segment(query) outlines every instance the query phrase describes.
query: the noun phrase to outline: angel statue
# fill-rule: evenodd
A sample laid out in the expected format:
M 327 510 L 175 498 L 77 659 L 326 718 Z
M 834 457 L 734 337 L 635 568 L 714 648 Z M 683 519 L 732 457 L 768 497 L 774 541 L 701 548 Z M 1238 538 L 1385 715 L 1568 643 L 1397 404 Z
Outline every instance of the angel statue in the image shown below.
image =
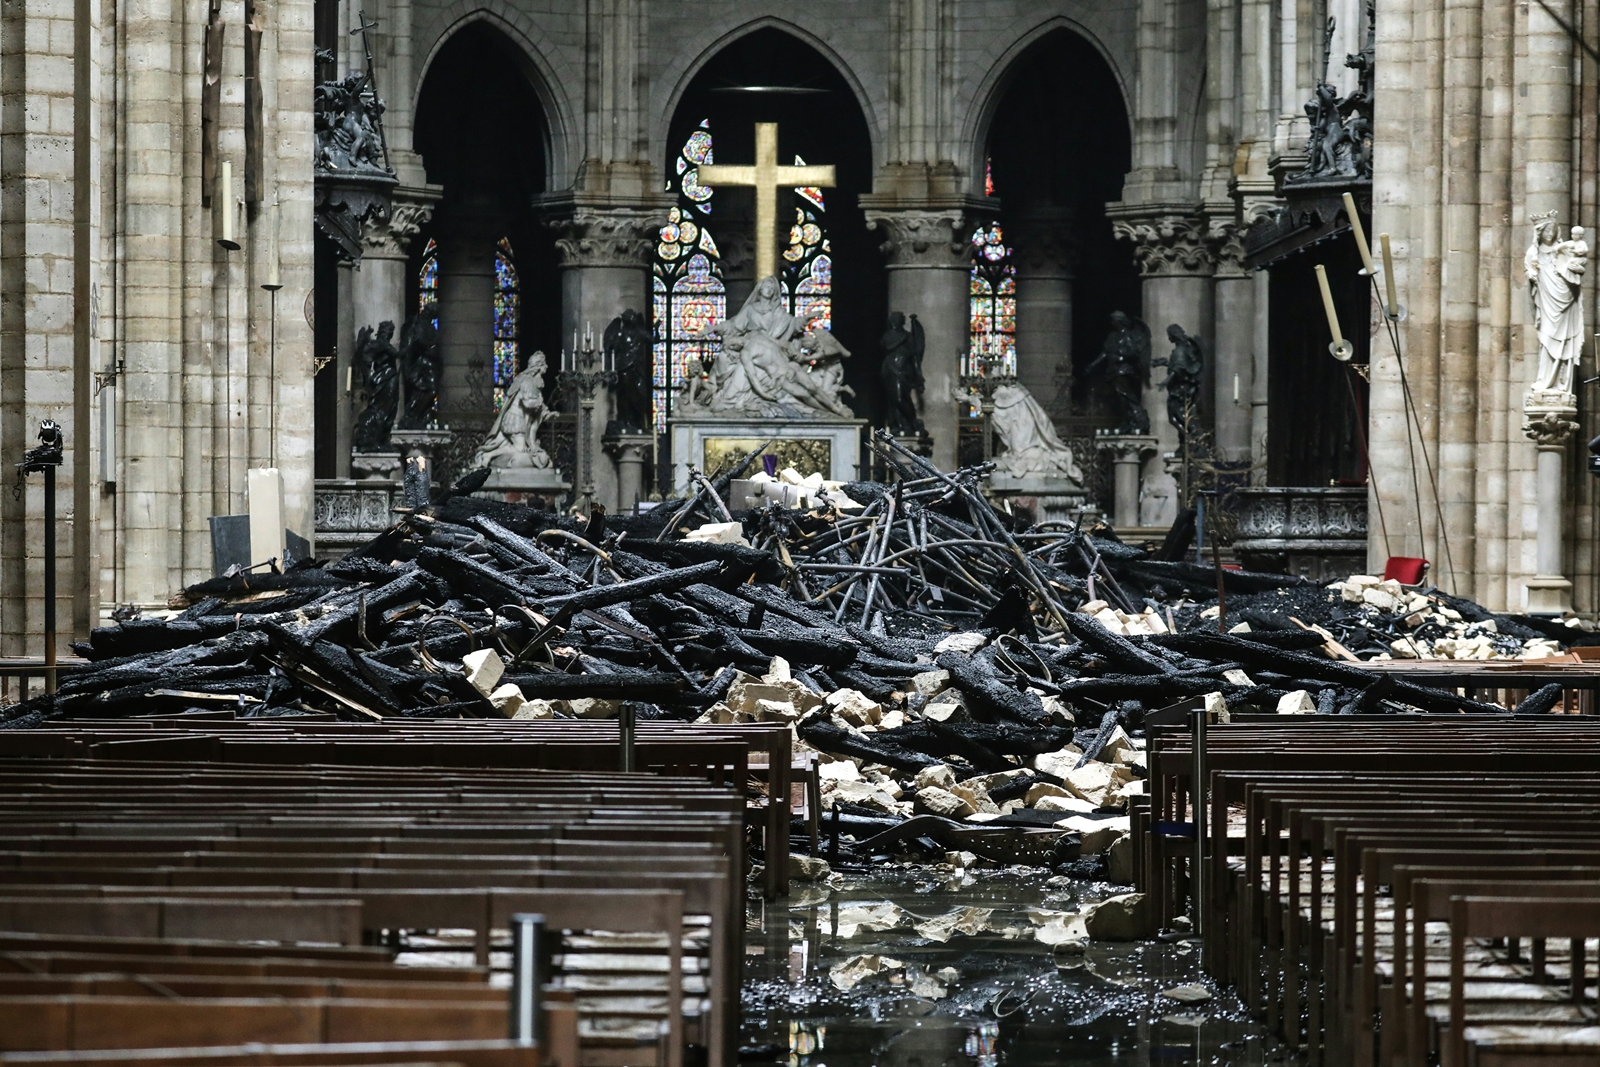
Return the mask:
M 538 444 L 537 433 L 549 413 L 543 394 L 544 380 L 547 368 L 544 352 L 536 350 L 530 355 L 526 367 L 514 377 L 506 391 L 501 408 L 468 468 L 549 469 L 552 465 L 551 456 Z
M 1563 398 L 1573 394 L 1573 374 L 1582 350 L 1584 331 L 1581 285 L 1589 253 L 1582 226 L 1572 226 L 1570 240 L 1560 240 L 1558 228 L 1553 218 L 1547 215 L 1534 217 L 1535 238 L 1525 254 L 1524 264 L 1539 345 L 1538 365 L 1529 394 L 1555 394 Z
M 884 354 L 880 372 L 885 390 L 888 431 L 895 436 L 921 435 L 925 430 L 917 414 L 916 394 L 924 389 L 922 362 L 926 344 L 924 331 L 915 314 L 911 315 L 909 329 L 905 314 L 897 311 L 890 314 L 887 329 L 882 339 Z
M 1150 435 L 1150 418 L 1143 404 L 1143 391 L 1148 383 L 1151 363 L 1151 336 L 1145 322 L 1115 310 L 1110 316 L 1112 329 L 1104 342 L 1101 354 L 1085 368 L 1085 374 L 1092 377 L 1104 369 L 1104 377 L 1109 380 L 1121 416 L 1116 433 L 1124 435 Z

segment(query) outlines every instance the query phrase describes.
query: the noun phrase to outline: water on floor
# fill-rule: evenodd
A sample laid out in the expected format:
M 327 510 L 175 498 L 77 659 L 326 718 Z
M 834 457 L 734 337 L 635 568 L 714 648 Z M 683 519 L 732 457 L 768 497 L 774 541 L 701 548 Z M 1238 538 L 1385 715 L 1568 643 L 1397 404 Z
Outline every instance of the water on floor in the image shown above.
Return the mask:
M 1281 1061 L 1236 999 L 1207 983 L 1198 966 L 1198 948 L 1183 942 L 1082 942 L 1076 909 L 1126 888 L 1037 869 L 959 870 L 938 867 L 885 865 L 866 872 L 836 873 L 829 884 L 795 884 L 791 897 L 775 902 L 751 898 L 748 924 L 742 1059 L 798 1067 L 1090 1067 L 1136 1064 L 1267 1064 Z

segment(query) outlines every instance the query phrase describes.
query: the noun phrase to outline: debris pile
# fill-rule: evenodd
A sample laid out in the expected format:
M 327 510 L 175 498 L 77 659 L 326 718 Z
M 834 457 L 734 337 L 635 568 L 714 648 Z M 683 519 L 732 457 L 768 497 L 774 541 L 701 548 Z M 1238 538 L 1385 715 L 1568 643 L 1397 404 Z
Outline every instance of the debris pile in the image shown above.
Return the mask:
M 1550 635 L 1458 599 L 1361 576 L 1322 587 L 1291 576 L 1222 570 L 1163 559 L 1069 524 L 1028 525 L 993 505 L 981 492 L 982 467 L 947 474 L 885 440 L 877 445 L 899 481 L 806 486 L 811 506 L 795 510 L 778 501 L 733 513 L 723 498 L 739 468 L 714 482 L 697 474 L 695 495 L 609 524 L 599 508 L 585 522 L 452 492 L 335 564 L 208 580 L 186 590 L 167 618 L 129 618 L 75 646 L 92 663 L 67 675 L 58 692 L 0 711 L 0 728 L 28 728 L 58 717 L 111 717 L 231 708 L 238 716 L 613 718 L 626 701 L 640 718 L 716 723 L 783 721 L 819 755 L 822 793 L 835 833 L 856 836 L 861 854 L 915 854 L 964 867 L 980 861 L 1052 864 L 1115 849 L 1127 831 L 1126 803 L 1144 789 L 1144 715 L 1191 698 L 1213 707 L 1274 713 L 1503 710 L 1348 663 L 1357 657 L 1547 655 L 1560 649 Z

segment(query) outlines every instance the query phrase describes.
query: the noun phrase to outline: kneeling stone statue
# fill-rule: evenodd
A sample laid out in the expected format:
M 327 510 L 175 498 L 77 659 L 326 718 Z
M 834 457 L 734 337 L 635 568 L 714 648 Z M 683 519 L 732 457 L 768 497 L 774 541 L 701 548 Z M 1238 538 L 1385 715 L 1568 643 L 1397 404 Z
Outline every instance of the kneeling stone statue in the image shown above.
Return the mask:
M 506 392 L 502 406 L 490 428 L 487 436 L 470 463 L 470 468 L 527 469 L 549 469 L 552 465 L 551 456 L 538 444 L 537 433 L 549 414 L 542 391 L 547 367 L 543 351 L 535 351 L 530 356 L 526 367 L 514 377 Z

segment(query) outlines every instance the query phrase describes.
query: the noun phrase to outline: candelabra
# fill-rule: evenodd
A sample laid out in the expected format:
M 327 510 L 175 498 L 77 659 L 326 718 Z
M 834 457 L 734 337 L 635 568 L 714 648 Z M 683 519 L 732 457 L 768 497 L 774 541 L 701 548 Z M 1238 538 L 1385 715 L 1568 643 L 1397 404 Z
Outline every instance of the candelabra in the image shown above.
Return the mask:
M 603 354 L 595 348 L 593 333 L 586 328 L 580 347 L 575 334 L 573 352 L 561 351 L 561 368 L 557 376 L 558 389 L 565 398 L 576 398 L 579 403 L 579 420 L 577 436 L 575 483 L 579 486 L 577 504 L 585 514 L 591 509 L 595 492 L 593 476 L 593 417 L 596 395 L 602 386 L 609 388 L 618 380 L 613 356 Z
M 977 397 L 980 419 L 982 442 L 982 460 L 986 463 L 993 459 L 991 420 L 994 409 L 994 394 L 1001 386 L 1016 384 L 1016 375 L 1003 372 L 1004 360 L 1003 353 L 993 350 L 979 352 L 970 347 L 958 353 L 962 370 L 959 379 L 960 386 L 968 395 Z

